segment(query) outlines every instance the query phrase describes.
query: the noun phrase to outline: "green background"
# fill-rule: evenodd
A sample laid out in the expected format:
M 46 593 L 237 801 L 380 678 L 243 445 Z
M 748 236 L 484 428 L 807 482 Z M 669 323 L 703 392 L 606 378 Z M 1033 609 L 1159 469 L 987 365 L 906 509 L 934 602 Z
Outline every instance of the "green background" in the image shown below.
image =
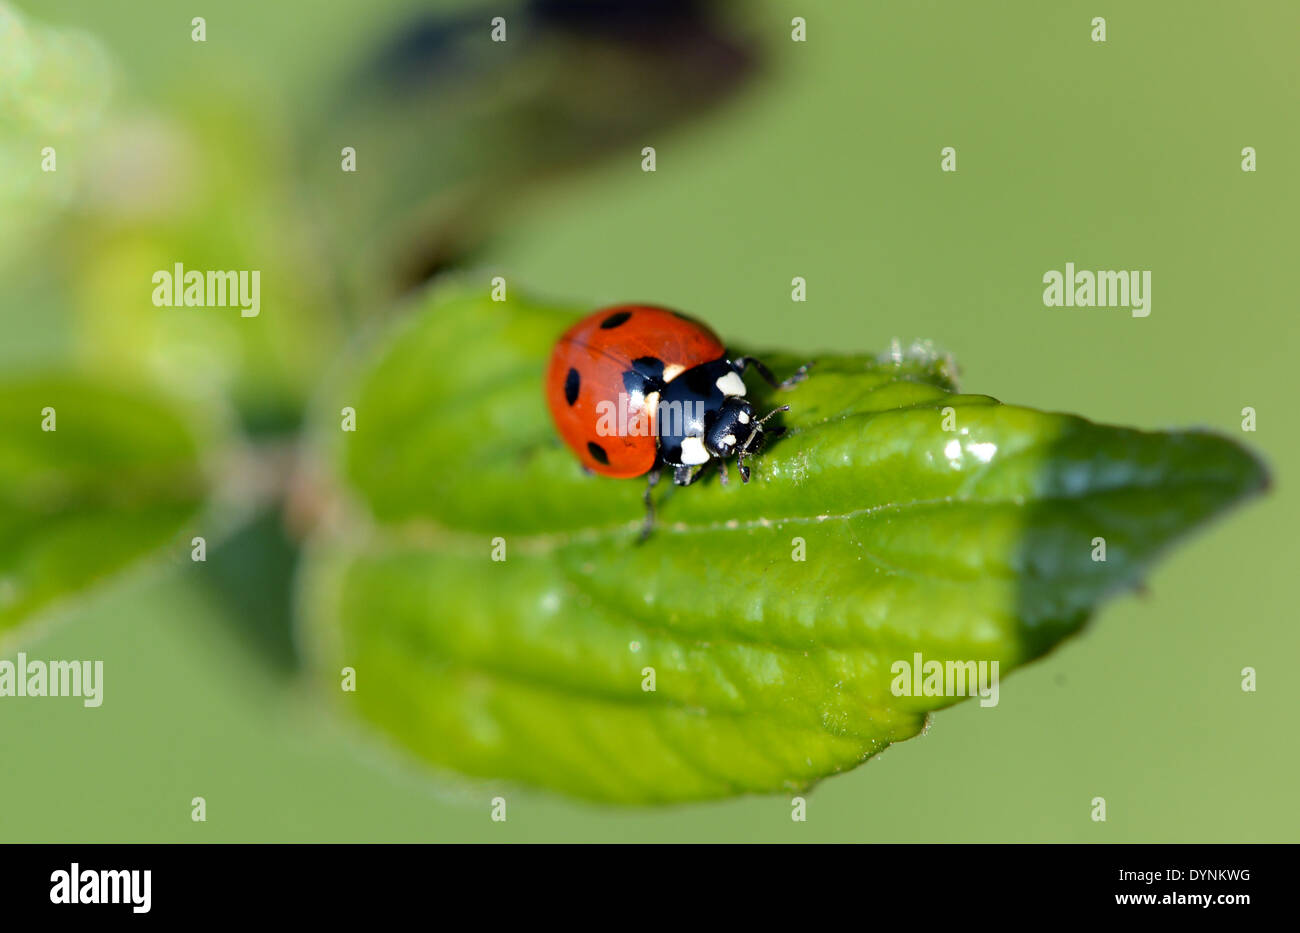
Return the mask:
M 806 823 L 794 823 L 781 796 L 641 811 L 591 807 L 540 793 L 429 777 L 320 711 L 318 698 L 258 646 L 258 613 L 231 607 L 212 584 L 237 588 L 249 565 L 278 558 L 230 546 L 204 564 L 161 561 L 98 593 L 15 645 L 35 657 L 104 659 L 105 705 L 88 711 L 76 699 L 0 702 L 0 840 L 260 840 L 1296 841 L 1299 837 L 1295 588 L 1297 501 L 1292 484 L 1300 448 L 1290 391 L 1296 354 L 1295 218 L 1300 215 L 1300 65 L 1295 54 L 1300 5 L 1277 3 L 833 3 L 827 1 L 736 6 L 735 19 L 765 43 L 764 71 L 740 97 L 702 119 L 657 135 L 658 172 L 640 171 L 640 146 L 519 198 L 479 269 L 536 293 L 593 304 L 645 299 L 682 308 L 754 346 L 883 350 L 891 338 L 928 337 L 957 356 L 965 391 L 1141 428 L 1207 426 L 1239 437 L 1271 464 L 1274 490 L 1180 548 L 1152 576 L 1146 594 L 1109 603 L 1085 634 L 1003 683 L 999 707 L 963 704 L 935 716 L 929 732 L 812 791 Z M 281 105 L 310 90 L 359 44 L 422 4 L 209 4 L 207 47 L 189 42 L 188 16 L 162 0 L 125 5 L 47 0 L 18 4 L 30 16 L 95 32 L 121 64 L 124 98 L 161 109 L 187 106 L 167 89 L 198 53 L 245 65 L 237 82 Z M 1044 308 L 1041 275 L 1070 261 L 1080 268 L 1152 270 L 1152 315 L 1142 320 L 1117 310 Z M 510 820 L 491 822 L 488 801 L 504 792 Z M 808 42 L 789 42 L 791 16 L 808 18 Z M 958 173 L 939 172 L 941 147 L 957 147 Z M 1090 42 L 1092 16 L 1107 16 L 1108 41 Z M 807 277 L 808 302 L 790 302 L 790 279 Z M 1240 433 L 1242 407 L 1258 410 L 1258 432 Z M 1241 147 L 1257 148 L 1259 171 L 1241 172 Z M 190 822 L 190 799 L 207 799 L 208 822 Z M 1258 669 L 1258 693 L 1241 691 L 1242 667 Z M 1090 820 L 1092 797 L 1106 797 L 1108 821 Z

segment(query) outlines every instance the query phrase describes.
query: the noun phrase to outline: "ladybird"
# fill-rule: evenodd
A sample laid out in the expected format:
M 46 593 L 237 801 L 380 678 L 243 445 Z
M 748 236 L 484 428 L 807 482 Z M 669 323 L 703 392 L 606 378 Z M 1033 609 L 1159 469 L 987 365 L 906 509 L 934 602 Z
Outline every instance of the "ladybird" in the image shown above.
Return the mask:
M 768 368 L 752 357 L 731 357 L 721 339 L 703 323 L 667 308 L 630 304 L 603 308 L 581 319 L 560 336 L 552 352 L 546 377 L 546 399 L 559 434 L 588 471 L 616 478 L 647 477 L 645 535 L 653 526 L 652 490 L 662 472 L 671 471 L 675 485 L 694 483 L 709 463 L 717 462 L 722 483 L 727 483 L 727 460 L 734 456 L 743 482 L 749 482 L 750 468 L 744 461 L 759 449 L 767 420 L 790 407 L 781 406 L 759 418 L 746 398 L 745 371 L 751 367 L 772 387 L 784 390 L 805 378 L 807 365 L 783 382 L 778 382 Z

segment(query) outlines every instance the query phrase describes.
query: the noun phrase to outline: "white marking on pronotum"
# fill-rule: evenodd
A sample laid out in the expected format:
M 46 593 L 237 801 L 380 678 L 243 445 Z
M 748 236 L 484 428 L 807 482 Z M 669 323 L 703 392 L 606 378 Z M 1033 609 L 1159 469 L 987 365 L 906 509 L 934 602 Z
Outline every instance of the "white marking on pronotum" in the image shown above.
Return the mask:
M 744 396 L 746 393 L 746 387 L 740 376 L 734 372 L 729 372 L 717 378 L 716 383 L 717 388 L 726 396 Z
M 685 371 L 685 367 L 679 364 L 669 364 L 664 366 L 662 379 L 665 383 L 670 382 L 683 372 Z
M 696 437 L 686 437 L 682 443 L 682 464 L 697 465 L 707 463 L 709 459 L 709 455 L 700 438 Z
M 750 421 L 750 417 L 746 411 L 740 411 L 738 415 L 738 419 L 741 424 L 748 424 Z
M 723 439 L 723 444 L 727 446 L 733 446 L 736 442 L 736 438 L 734 434 L 727 434 Z

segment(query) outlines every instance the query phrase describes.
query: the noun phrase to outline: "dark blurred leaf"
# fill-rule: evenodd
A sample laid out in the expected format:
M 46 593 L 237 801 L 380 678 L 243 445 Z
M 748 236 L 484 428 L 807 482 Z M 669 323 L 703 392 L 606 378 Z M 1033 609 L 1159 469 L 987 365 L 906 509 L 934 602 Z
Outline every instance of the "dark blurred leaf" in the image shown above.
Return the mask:
M 430 301 L 367 356 L 356 379 L 327 395 L 320 438 L 352 503 L 352 517 L 317 540 L 300 587 L 300 621 L 324 677 L 354 666 L 359 688 L 345 702 L 418 757 L 471 774 L 516 779 L 592 798 L 636 804 L 804 788 L 920 731 L 928 712 L 957 701 L 951 697 L 895 697 L 890 664 L 911 659 L 999 661 L 1003 675 L 1078 630 L 1103 596 L 1134 584 L 1156 554 L 1176 538 L 1265 484 L 1262 466 L 1235 443 L 1204 433 L 1144 433 L 954 393 L 948 361 L 929 355 L 883 362 L 868 357 L 822 356 L 805 382 L 786 394 L 788 433 L 761 454 L 751 484 L 707 482 L 665 493 L 659 529 L 638 546 L 641 483 L 584 475 L 553 433 L 542 397 L 542 371 L 552 342 L 573 316 L 559 309 L 461 294 Z M 338 431 L 337 411 L 345 404 L 357 409 L 356 433 Z M 491 538 L 505 538 L 508 560 L 493 562 Z M 1107 562 L 1092 560 L 1093 537 L 1107 540 Z M 657 671 L 657 691 L 641 689 L 646 666 Z M 807 561 L 792 560 L 795 537 L 805 540 Z M 943 430 L 943 408 L 954 408 L 956 430 Z M 796 360 L 773 354 L 779 374 Z
M 541 2 L 485 5 L 457 14 L 431 14 L 411 19 L 328 101 L 304 149 L 315 204 L 344 264 L 341 269 L 362 313 L 386 306 L 374 297 L 396 294 L 472 257 L 528 186 L 620 152 L 630 171 L 638 171 L 641 146 L 662 143 L 666 132 L 734 95 L 755 72 L 757 46 L 706 1 L 614 2 Z M 357 149 L 357 173 L 342 174 L 340 151 L 345 145 Z M 507 42 L 491 42 L 491 20 L 498 15 L 507 19 Z
M 227 615 L 249 654 L 249 658 L 278 674 L 288 674 L 296 669 L 299 661 L 292 642 L 292 584 L 298 555 L 297 544 L 286 531 L 283 515 L 277 509 L 266 509 L 220 541 L 209 551 L 200 579 L 228 609 Z

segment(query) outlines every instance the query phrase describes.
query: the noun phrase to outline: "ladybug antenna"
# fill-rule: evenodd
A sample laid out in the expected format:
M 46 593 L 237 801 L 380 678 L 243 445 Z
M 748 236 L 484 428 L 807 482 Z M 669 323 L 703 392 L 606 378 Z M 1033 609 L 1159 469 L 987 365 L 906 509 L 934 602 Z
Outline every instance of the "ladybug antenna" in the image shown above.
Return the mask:
M 791 410 L 789 405 L 784 405 L 773 410 L 755 422 L 753 428 L 745 442 L 741 448 L 741 454 L 745 453 L 756 438 L 761 433 L 760 429 L 763 424 L 779 413 Z
M 754 423 L 753 428 L 737 453 L 737 463 L 743 482 L 748 483 L 750 475 L 750 469 L 743 461 L 751 445 L 761 433 L 761 426 L 770 419 L 779 413 L 791 410 L 789 405 L 784 405 L 777 408 L 768 413 Z

